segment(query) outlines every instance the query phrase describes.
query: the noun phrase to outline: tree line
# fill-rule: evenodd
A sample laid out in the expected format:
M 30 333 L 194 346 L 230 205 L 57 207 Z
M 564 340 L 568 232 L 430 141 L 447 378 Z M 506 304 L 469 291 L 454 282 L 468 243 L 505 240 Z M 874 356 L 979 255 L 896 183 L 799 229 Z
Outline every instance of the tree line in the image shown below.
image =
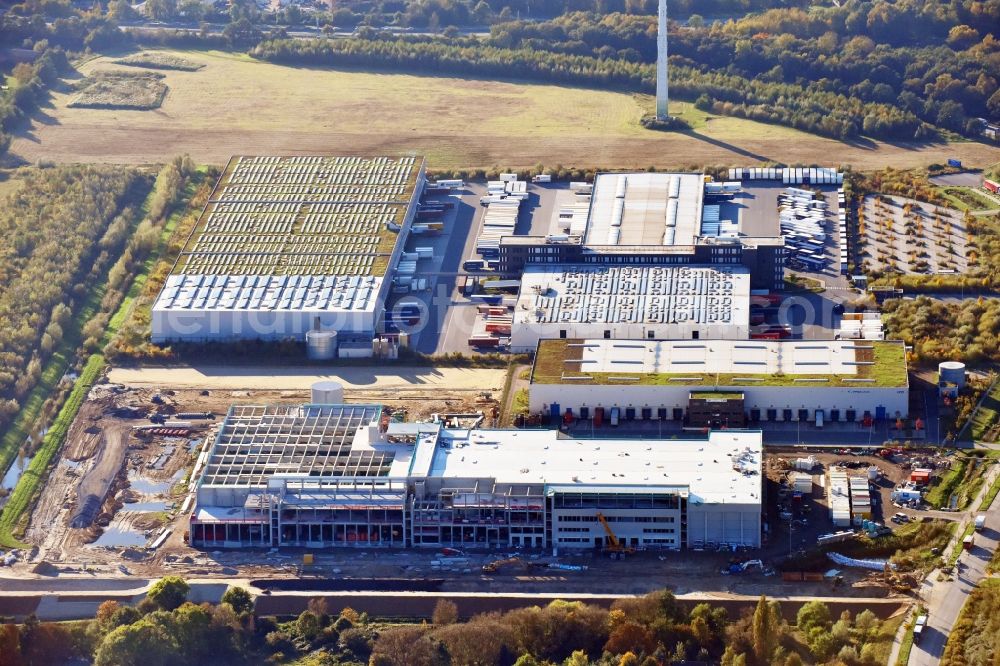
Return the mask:
M 432 616 L 420 624 L 379 622 L 348 608 L 333 614 L 323 599 L 313 599 L 298 616 L 281 619 L 254 615 L 252 596 L 243 588 L 229 587 L 218 604 L 194 604 L 186 600 L 191 589 L 182 578 L 167 577 L 156 582 L 136 608 L 108 600 L 101 604 L 93 620 L 73 623 L 44 623 L 31 618 L 20 626 L 11 624 L 0 626 L 0 651 L 12 666 L 33 663 L 62 663 L 74 659 L 93 660 L 95 666 L 256 663 L 363 664 L 374 666 L 461 666 L 468 665 L 529 666 L 656 666 L 693 660 L 732 666 L 797 666 L 808 662 L 857 666 L 878 664 L 879 644 L 892 638 L 882 632 L 882 624 L 869 609 L 853 617 L 846 611 L 835 619 L 824 602 L 813 601 L 801 606 L 792 625 L 782 617 L 780 605 L 762 596 L 754 608 L 738 618 L 730 618 L 725 609 L 702 603 L 686 611 L 668 590 L 615 601 L 609 609 L 576 602 L 555 601 L 551 604 L 477 615 L 461 623 L 455 603 L 439 600 Z
M 281 39 L 263 41 L 249 51 L 254 57 L 283 64 L 308 64 L 328 66 L 360 66 L 494 77 L 524 78 L 573 84 L 607 86 L 650 92 L 654 90 L 655 70 L 652 64 L 536 50 L 528 48 L 511 49 L 484 45 L 473 39 L 444 41 L 431 39 L 380 34 L 369 38 L 297 40 Z M 824 135 L 845 138 L 861 134 L 867 117 L 879 119 L 870 128 L 881 137 L 912 138 L 920 124 L 915 116 L 887 104 L 864 102 L 836 92 L 819 90 L 807 91 L 793 84 L 777 84 L 759 80 L 750 80 L 716 71 L 703 72 L 693 67 L 679 65 L 672 67 L 671 90 L 679 96 L 698 101 L 698 105 L 715 111 L 770 122 L 779 122 Z

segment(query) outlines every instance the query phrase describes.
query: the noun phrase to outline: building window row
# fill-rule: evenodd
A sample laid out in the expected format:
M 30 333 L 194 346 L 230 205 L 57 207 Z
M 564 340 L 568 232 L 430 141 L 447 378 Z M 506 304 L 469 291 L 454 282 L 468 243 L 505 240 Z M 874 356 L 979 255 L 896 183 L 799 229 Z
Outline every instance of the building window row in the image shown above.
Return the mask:
M 610 523 L 615 522 L 652 523 L 675 523 L 675 516 L 605 516 L 605 520 Z M 589 516 L 567 515 L 559 515 L 556 522 L 583 522 L 598 523 L 596 517 Z

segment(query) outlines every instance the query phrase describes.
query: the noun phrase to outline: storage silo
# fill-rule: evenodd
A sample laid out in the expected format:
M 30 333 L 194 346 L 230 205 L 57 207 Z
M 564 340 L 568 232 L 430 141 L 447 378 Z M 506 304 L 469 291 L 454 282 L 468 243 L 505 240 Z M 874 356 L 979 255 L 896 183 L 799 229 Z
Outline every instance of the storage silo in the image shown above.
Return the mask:
M 953 361 L 944 361 L 939 364 L 939 386 L 954 385 L 958 390 L 962 389 L 965 385 L 966 367 L 964 363 Z
M 331 380 L 325 380 L 314 383 L 311 390 L 311 403 L 320 405 L 343 404 L 344 402 L 343 387 L 339 382 Z
M 331 360 L 336 358 L 337 350 L 337 332 L 330 330 L 311 330 L 306 332 L 306 337 L 307 357 L 312 360 Z

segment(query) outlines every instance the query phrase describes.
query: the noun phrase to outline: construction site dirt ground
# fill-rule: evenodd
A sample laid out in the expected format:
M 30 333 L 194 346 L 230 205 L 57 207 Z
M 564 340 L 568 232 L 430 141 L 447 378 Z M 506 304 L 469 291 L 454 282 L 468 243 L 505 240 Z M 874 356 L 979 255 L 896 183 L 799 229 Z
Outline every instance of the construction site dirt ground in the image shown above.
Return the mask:
M 128 385 L 169 389 L 193 388 L 214 390 L 290 390 L 307 391 L 316 381 L 327 380 L 339 381 L 347 391 L 388 391 L 393 390 L 416 391 L 464 391 L 503 390 L 506 369 L 420 366 L 350 366 L 340 367 L 320 366 L 295 366 L 291 367 L 200 365 L 193 364 L 182 366 L 149 366 L 112 368 L 108 374 L 109 381 Z
M 32 514 L 24 540 L 36 547 L 32 563 L 44 561 L 67 569 L 103 567 L 119 571 L 118 564 L 143 570 L 149 575 L 157 575 L 159 562 L 174 552 L 183 558 L 199 555 L 183 543 L 187 517 L 179 510 L 191 492 L 189 476 L 200 451 L 211 441 L 226 412 L 233 404 L 299 404 L 310 401 L 310 390 L 261 390 L 257 388 L 236 390 L 175 389 L 146 385 L 135 386 L 109 383 L 95 385 L 72 425 L 59 460 L 53 468 Z M 464 389 L 422 388 L 407 390 L 381 386 L 377 389 L 345 390 L 346 401 L 381 404 L 394 419 L 429 420 L 436 414 L 483 414 L 486 426 L 492 425 L 499 408 L 499 392 Z M 169 421 L 154 434 L 138 436 L 139 429 L 158 427 L 149 419 L 154 413 Z M 165 528 L 171 531 L 152 559 L 146 548 Z M 190 426 L 190 432 L 168 427 L 178 420 Z M 209 418 L 187 418 L 189 414 L 205 415 Z

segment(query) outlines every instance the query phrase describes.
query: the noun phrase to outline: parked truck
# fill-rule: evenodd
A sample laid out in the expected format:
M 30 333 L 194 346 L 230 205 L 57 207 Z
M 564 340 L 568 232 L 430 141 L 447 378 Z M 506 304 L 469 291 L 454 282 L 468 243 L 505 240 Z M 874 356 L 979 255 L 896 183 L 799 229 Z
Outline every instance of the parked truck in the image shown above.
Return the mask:
M 970 534 L 963 539 L 963 549 L 967 551 L 971 551 L 974 545 L 974 535 Z
M 975 517 L 974 527 L 976 531 L 981 531 L 985 528 L 986 514 L 980 514 Z

